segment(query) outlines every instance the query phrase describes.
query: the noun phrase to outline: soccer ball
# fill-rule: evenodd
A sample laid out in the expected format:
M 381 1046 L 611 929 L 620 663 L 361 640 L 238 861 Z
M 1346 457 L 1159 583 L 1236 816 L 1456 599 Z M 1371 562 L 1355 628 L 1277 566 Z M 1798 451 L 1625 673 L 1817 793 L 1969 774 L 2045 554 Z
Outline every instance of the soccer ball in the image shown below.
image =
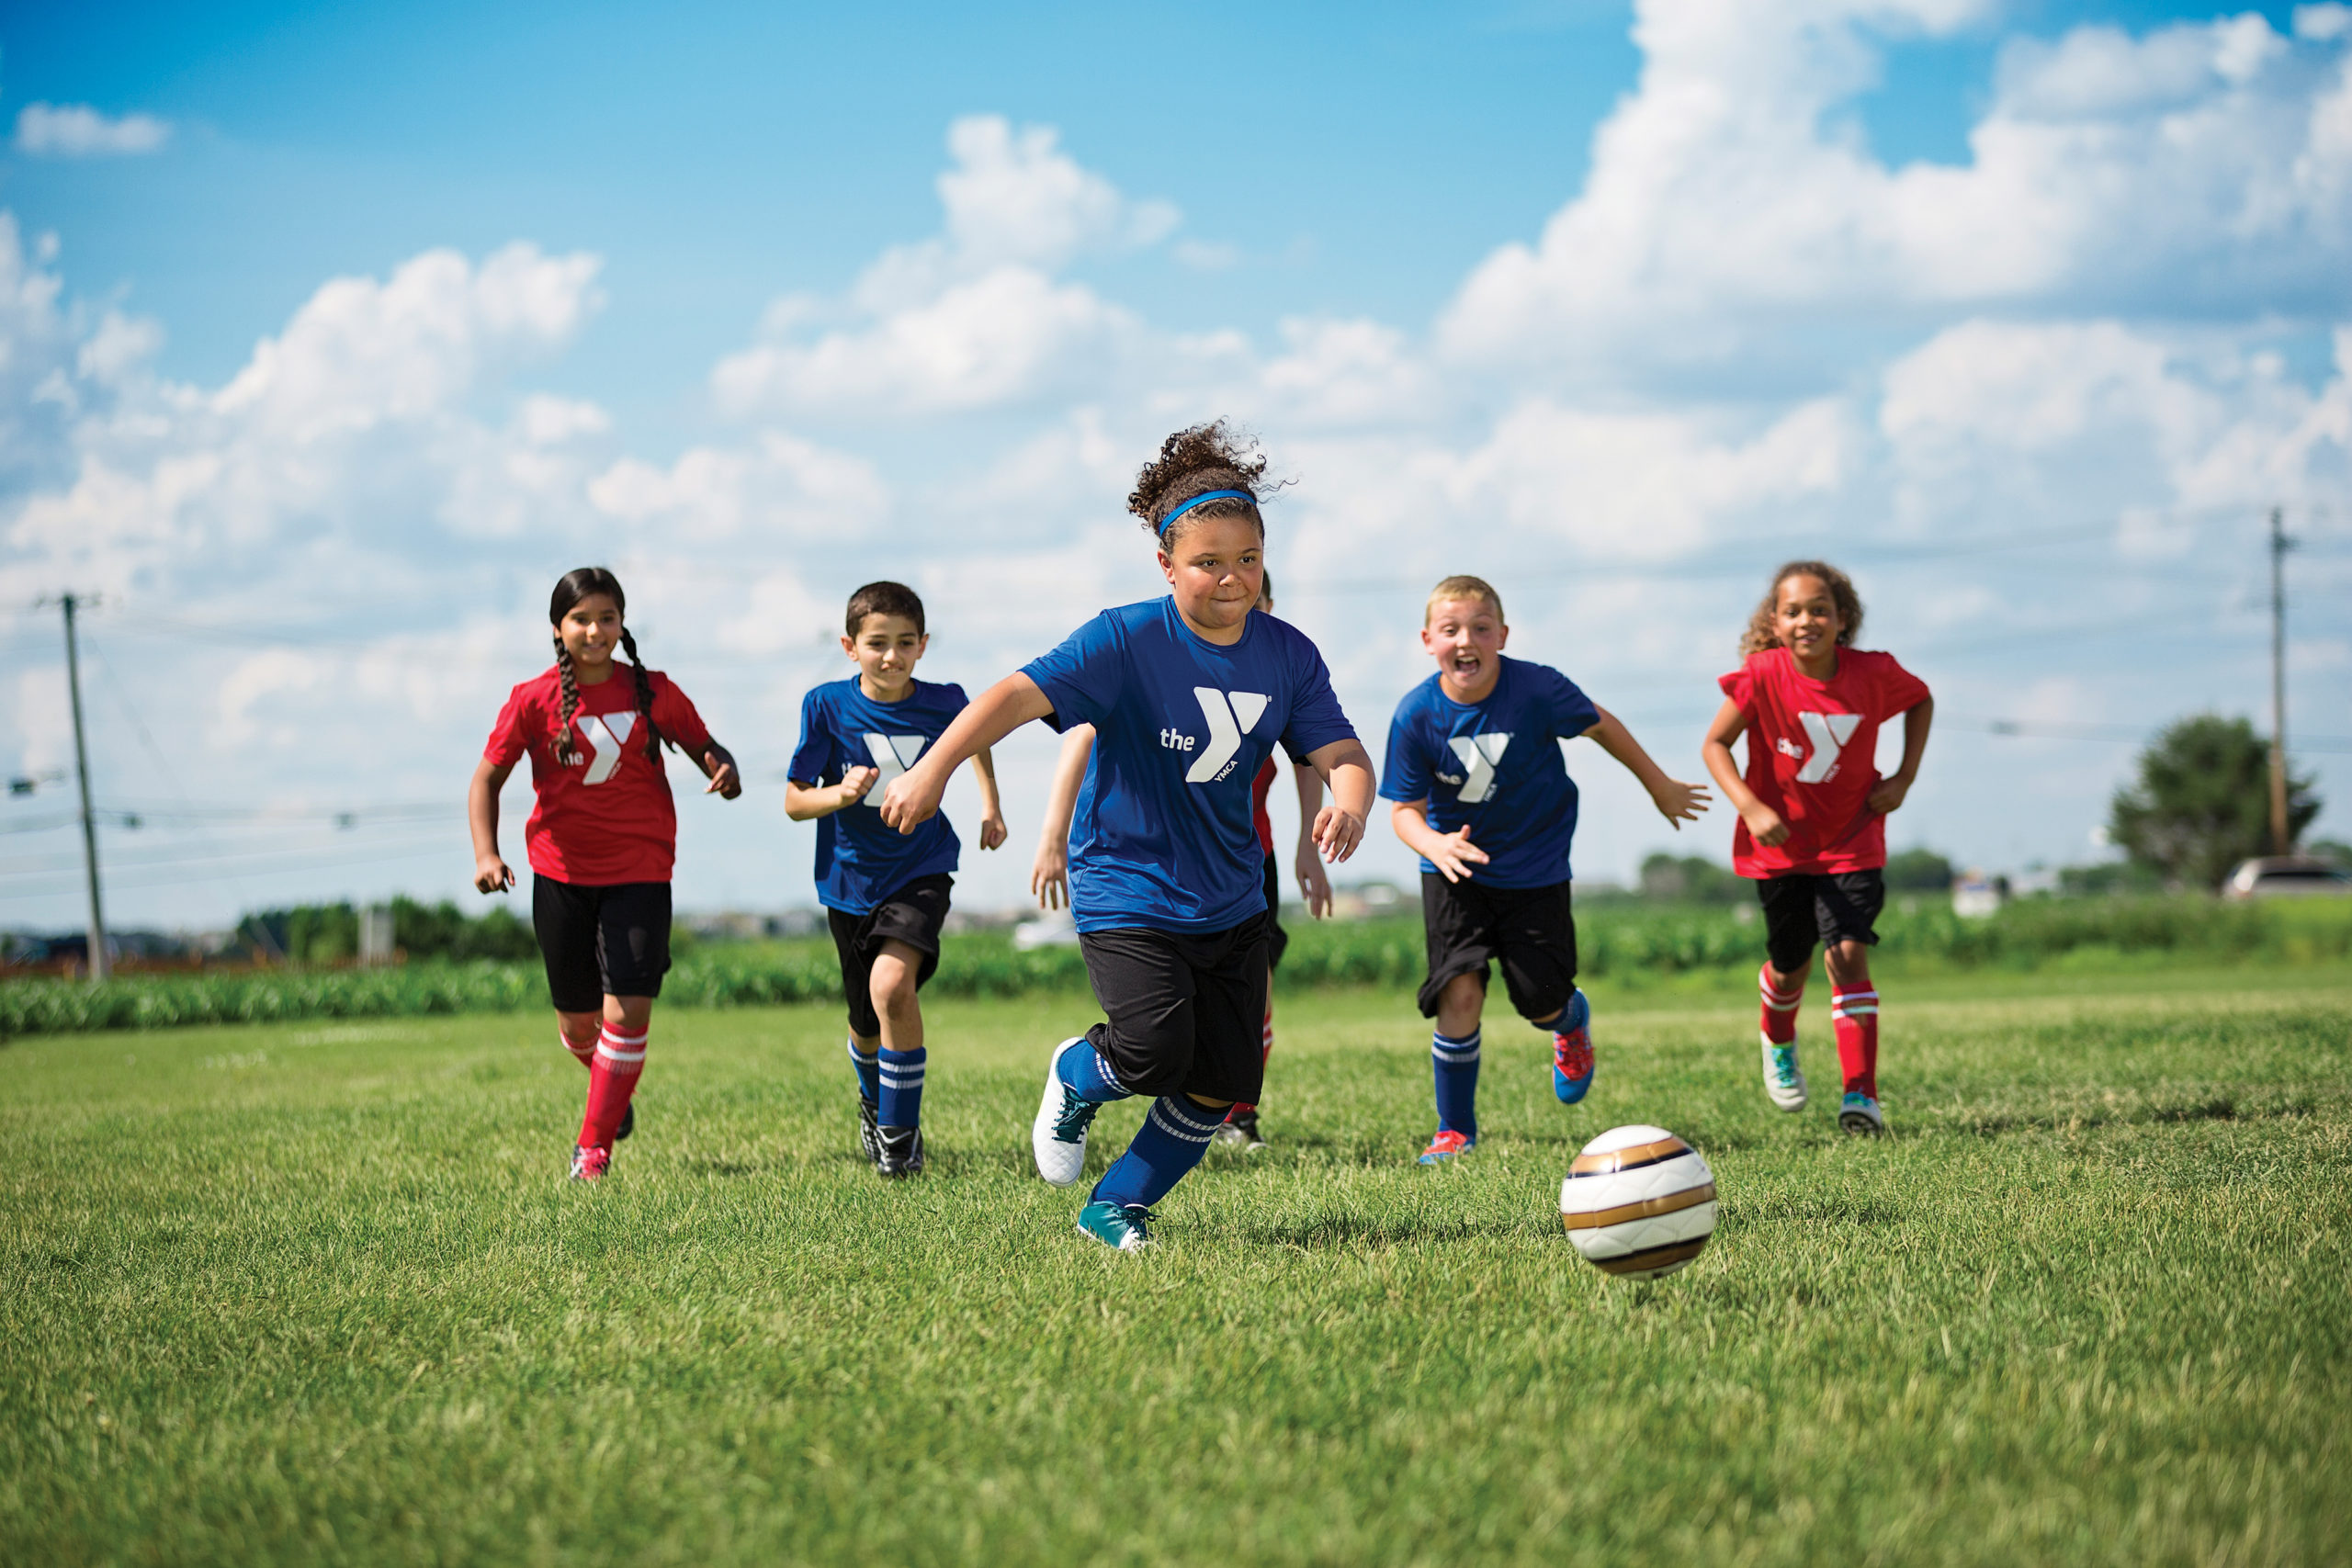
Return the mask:
M 1608 1131 L 1584 1146 L 1562 1186 L 1561 1209 L 1569 1237 L 1585 1258 L 1610 1274 L 1638 1279 L 1655 1278 L 1684 1269 L 1703 1248 L 1716 1224 L 1716 1192 L 1712 1171 L 1702 1157 L 1680 1137 L 1653 1125 L 1629 1125 Z

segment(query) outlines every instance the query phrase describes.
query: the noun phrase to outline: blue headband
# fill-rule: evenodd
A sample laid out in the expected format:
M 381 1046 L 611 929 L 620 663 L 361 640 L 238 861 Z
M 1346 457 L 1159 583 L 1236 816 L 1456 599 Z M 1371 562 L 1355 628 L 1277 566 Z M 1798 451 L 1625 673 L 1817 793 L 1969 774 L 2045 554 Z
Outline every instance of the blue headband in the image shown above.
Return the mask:
M 1182 516 L 1209 502 L 1224 499 L 1236 499 L 1250 503 L 1254 509 L 1256 498 L 1246 491 L 1233 490 L 1219 490 L 1203 493 L 1190 498 L 1167 514 L 1158 525 L 1159 537 L 1164 542 L 1171 527 Z

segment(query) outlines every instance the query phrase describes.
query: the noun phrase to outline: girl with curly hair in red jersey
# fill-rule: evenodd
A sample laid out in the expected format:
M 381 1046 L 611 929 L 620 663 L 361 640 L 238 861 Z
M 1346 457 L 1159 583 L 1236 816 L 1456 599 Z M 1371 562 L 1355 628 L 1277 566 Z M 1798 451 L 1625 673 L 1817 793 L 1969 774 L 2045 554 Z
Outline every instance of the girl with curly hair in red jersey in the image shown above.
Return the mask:
M 1767 1095 L 1781 1111 L 1802 1111 L 1808 1097 L 1797 1054 L 1796 1018 L 1815 945 L 1823 944 L 1832 987 L 1832 1021 L 1844 1078 L 1838 1125 L 1849 1133 L 1875 1135 L 1885 1131 L 1876 1077 L 1879 1001 L 1866 957 L 1884 899 L 1885 817 L 1902 805 L 1918 773 L 1934 710 L 1928 687 L 1887 653 L 1855 649 L 1863 610 L 1849 578 L 1827 563 L 1807 560 L 1783 565 L 1742 637 L 1742 668 L 1720 678 L 1724 699 L 1702 748 L 1708 769 L 1740 816 L 1734 840 L 1734 869 L 1756 882 L 1766 919 L 1768 958 L 1760 972 L 1762 1072 Z M 1905 725 L 1902 761 L 1893 775 L 1880 776 L 1874 763 L 1880 726 L 1901 715 Z M 1747 740 L 1744 772 L 1728 748 L 1744 734 Z
M 684 749 L 710 780 L 707 791 L 732 801 L 742 789 L 735 761 L 710 735 L 693 705 L 663 673 L 648 670 L 624 621 L 625 595 L 616 577 L 603 568 L 582 568 L 563 576 L 550 598 L 555 662 L 547 671 L 513 688 L 473 776 L 468 801 L 478 891 L 501 894 L 516 882 L 498 848 L 499 793 L 516 763 L 528 753 L 537 801 L 525 830 L 533 879 L 533 919 L 564 1045 L 591 1073 L 587 1102 L 569 1172 L 574 1180 L 600 1180 L 608 1169 L 614 1144 L 633 1130 L 632 1096 L 643 1066 L 651 1009 L 668 964 L 676 815 L 660 749 Z M 627 679 L 614 658 L 616 649 L 628 655 Z

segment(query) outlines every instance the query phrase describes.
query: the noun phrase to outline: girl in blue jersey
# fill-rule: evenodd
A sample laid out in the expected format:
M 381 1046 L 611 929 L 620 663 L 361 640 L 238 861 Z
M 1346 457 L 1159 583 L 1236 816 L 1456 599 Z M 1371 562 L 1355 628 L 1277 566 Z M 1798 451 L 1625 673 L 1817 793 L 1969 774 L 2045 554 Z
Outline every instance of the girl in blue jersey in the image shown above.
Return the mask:
M 1335 802 L 1317 813 L 1312 837 L 1327 861 L 1345 861 L 1358 846 L 1374 794 L 1371 760 L 1334 697 L 1322 657 L 1303 633 L 1253 609 L 1261 593 L 1264 530 L 1257 499 L 1267 461 L 1217 422 L 1175 433 L 1141 473 L 1128 505 L 1155 535 L 1170 595 L 1103 612 L 1053 650 L 998 682 L 963 712 L 918 762 L 888 785 L 880 811 L 885 823 L 910 833 L 936 811 L 949 775 L 960 762 L 1028 721 L 1093 726 L 1098 736 L 1072 825 L 1069 875 L 1071 903 L 1091 982 L 1107 1019 L 1054 1048 L 1032 1140 L 1041 1177 L 1063 1187 L 1082 1174 L 1088 1127 L 1101 1104 L 1141 1094 L 1155 1100 L 1128 1150 L 1105 1171 L 1078 1218 L 1081 1232 L 1123 1251 L 1148 1246 L 1150 1210 L 1200 1158 L 1231 1103 L 1259 1098 L 1267 981 L 1268 921 L 1251 783 L 1276 741 L 1329 784 Z

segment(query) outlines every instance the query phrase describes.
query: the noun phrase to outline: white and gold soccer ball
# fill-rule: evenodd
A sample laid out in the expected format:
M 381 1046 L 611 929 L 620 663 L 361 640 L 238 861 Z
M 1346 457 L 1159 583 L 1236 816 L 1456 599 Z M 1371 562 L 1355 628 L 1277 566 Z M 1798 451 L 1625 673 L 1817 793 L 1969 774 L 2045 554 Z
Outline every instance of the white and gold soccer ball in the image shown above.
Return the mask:
M 1685 1268 L 1704 1247 L 1717 1222 L 1716 1190 L 1712 1171 L 1702 1157 L 1679 1135 L 1652 1125 L 1631 1125 L 1610 1130 L 1584 1146 L 1562 1187 L 1561 1208 L 1568 1235 L 1582 1256 L 1611 1275 L 1639 1279 L 1656 1278 Z

